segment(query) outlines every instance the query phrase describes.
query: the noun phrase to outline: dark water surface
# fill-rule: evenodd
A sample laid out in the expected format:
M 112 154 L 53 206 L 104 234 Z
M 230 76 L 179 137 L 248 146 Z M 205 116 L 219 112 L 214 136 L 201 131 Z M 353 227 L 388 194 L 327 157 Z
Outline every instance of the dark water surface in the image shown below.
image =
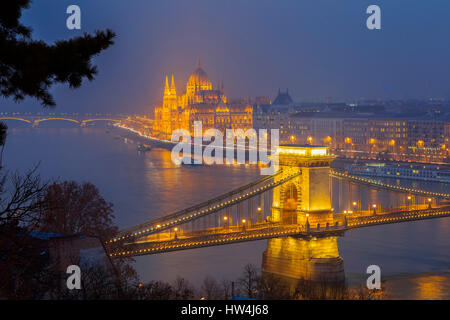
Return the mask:
M 117 138 L 117 132 L 98 127 L 84 128 L 24 128 L 10 128 L 4 155 L 4 164 L 7 169 L 24 171 L 40 161 L 40 170 L 43 177 L 64 180 L 89 181 L 98 186 L 104 198 L 114 204 L 117 225 L 123 228 L 189 206 L 259 178 L 259 169 L 250 165 L 185 167 L 174 165 L 167 150 L 155 149 L 146 153 L 138 153 L 136 143 Z M 450 241 L 450 218 L 438 219 L 366 228 L 350 231 L 338 240 L 340 254 L 343 258 L 348 280 L 362 279 L 368 265 L 379 265 L 388 284 L 388 289 L 392 297 L 419 298 L 440 298 L 449 299 Z M 261 267 L 262 254 L 267 244 L 266 240 L 247 243 L 183 251 L 136 258 L 136 267 L 143 281 L 153 279 L 170 281 L 181 275 L 197 285 L 208 275 L 220 279 L 235 279 L 239 277 L 244 265 L 251 263 Z M 354 199 L 363 198 L 363 207 L 373 203 L 398 203 L 400 196 L 383 192 L 377 192 L 358 187 L 350 187 L 333 180 L 333 205 L 336 210 L 345 209 Z M 435 190 L 448 191 L 448 186 L 438 184 L 418 183 L 418 185 Z

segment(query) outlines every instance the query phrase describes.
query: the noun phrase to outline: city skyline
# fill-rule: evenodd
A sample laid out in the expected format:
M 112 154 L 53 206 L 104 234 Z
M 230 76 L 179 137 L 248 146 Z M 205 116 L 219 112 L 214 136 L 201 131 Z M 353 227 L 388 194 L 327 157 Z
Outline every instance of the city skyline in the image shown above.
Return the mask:
M 159 302 L 149 305 L 164 312 L 169 319 L 197 316 L 279 317 L 272 300 L 449 300 L 450 192 L 450 84 L 449 1 L 367 0 L 355 1 L 181 0 L 96 0 L 10 0 L 0 2 L 0 162 L 0 300 L 178 300 L 174 306 Z M 299 304 L 291 304 L 291 314 L 297 314 Z
M 437 1 L 434 6 L 426 3 L 395 2 L 377 1 L 382 10 L 382 30 L 369 30 L 365 27 L 367 0 L 357 4 L 335 3 L 326 0 L 319 5 L 286 1 L 278 3 L 263 2 L 253 3 L 196 1 L 187 3 L 153 1 L 149 3 L 141 1 L 126 4 L 115 1 L 107 3 L 100 2 L 77 1 L 82 13 L 82 31 L 70 31 L 65 26 L 67 1 L 57 2 L 43 1 L 23 13 L 22 22 L 33 27 L 33 37 L 50 42 L 60 38 L 68 38 L 99 29 L 110 28 L 117 33 L 116 43 L 109 51 L 94 59 L 100 71 L 95 81 L 75 91 L 59 85 L 52 89 L 56 100 L 58 112 L 87 112 L 91 111 L 106 112 L 153 113 L 153 107 L 163 93 L 165 73 L 174 74 L 176 87 L 182 87 L 199 56 L 213 83 L 223 82 L 228 96 L 232 98 L 263 96 L 275 97 L 279 88 L 289 88 L 294 101 L 352 101 L 360 99 L 381 99 L 450 98 L 450 89 L 446 80 L 450 66 L 450 45 L 443 40 L 450 26 L 445 14 L 448 3 Z M 39 102 L 28 99 L 17 105 L 10 99 L 2 99 L 0 106 L 4 111 L 29 112 L 40 108 Z M 100 10 L 106 14 L 97 15 Z

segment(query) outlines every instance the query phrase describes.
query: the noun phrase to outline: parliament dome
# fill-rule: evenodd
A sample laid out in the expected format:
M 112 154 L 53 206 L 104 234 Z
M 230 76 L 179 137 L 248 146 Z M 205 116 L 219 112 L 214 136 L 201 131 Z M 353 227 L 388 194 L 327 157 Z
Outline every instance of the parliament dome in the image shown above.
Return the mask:
M 200 63 L 200 59 L 197 64 L 197 68 L 194 71 L 189 78 L 187 85 L 197 87 L 201 87 L 201 90 L 210 90 L 212 89 L 212 85 L 210 80 L 206 72 L 201 68 Z

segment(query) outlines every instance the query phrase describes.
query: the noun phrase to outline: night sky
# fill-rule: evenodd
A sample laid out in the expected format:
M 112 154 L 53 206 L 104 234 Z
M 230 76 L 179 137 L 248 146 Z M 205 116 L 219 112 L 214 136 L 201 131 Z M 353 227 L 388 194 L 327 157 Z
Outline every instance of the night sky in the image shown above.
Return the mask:
M 195 67 L 198 56 L 214 85 L 223 80 L 227 97 L 270 96 L 273 100 L 279 88 L 288 88 L 295 101 L 353 101 L 357 99 L 390 98 L 398 99 L 421 98 L 450 98 L 450 1 L 446 0 L 344 0 L 281 0 L 277 1 L 257 0 L 185 0 L 181 1 L 163 0 L 35 0 L 30 9 L 25 11 L 22 20 L 34 29 L 33 37 L 50 42 L 75 36 L 98 29 L 110 28 L 117 33 L 116 44 L 94 60 L 100 71 L 95 81 L 83 85 L 81 89 L 71 90 L 65 84 L 52 88 L 57 104 L 55 112 L 99 112 L 152 113 L 154 103 L 161 98 L 165 74 L 174 74 L 178 92 L 183 90 L 188 77 Z M 66 29 L 66 7 L 77 3 L 82 9 L 82 31 L 73 31 Z M 41 111 L 41 105 L 30 98 L 19 104 L 0 98 L 1 111 Z M 366 27 L 366 8 L 372 4 L 380 5 L 382 12 L 382 29 L 370 31 Z

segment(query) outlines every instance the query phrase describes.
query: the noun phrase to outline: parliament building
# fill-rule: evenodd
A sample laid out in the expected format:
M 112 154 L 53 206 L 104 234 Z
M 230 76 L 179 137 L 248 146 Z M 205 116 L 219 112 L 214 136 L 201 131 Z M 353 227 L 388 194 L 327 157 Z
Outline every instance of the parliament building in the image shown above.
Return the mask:
M 179 129 L 184 129 L 189 130 L 192 136 L 194 135 L 194 121 L 201 121 L 203 133 L 207 130 L 213 128 L 221 130 L 224 135 L 226 129 L 241 129 L 246 130 L 253 127 L 252 118 L 253 109 L 251 103 L 243 100 L 234 102 L 229 102 L 225 96 L 223 83 L 219 85 L 214 90 L 210 80 L 206 72 L 201 68 L 199 59 L 196 70 L 189 76 L 185 91 L 181 94 L 177 94 L 173 74 L 172 76 L 170 86 L 168 76 L 166 76 L 165 85 L 162 103 L 155 106 L 155 111 L 153 127 L 153 135 L 159 138 L 170 140 L 174 130 Z

